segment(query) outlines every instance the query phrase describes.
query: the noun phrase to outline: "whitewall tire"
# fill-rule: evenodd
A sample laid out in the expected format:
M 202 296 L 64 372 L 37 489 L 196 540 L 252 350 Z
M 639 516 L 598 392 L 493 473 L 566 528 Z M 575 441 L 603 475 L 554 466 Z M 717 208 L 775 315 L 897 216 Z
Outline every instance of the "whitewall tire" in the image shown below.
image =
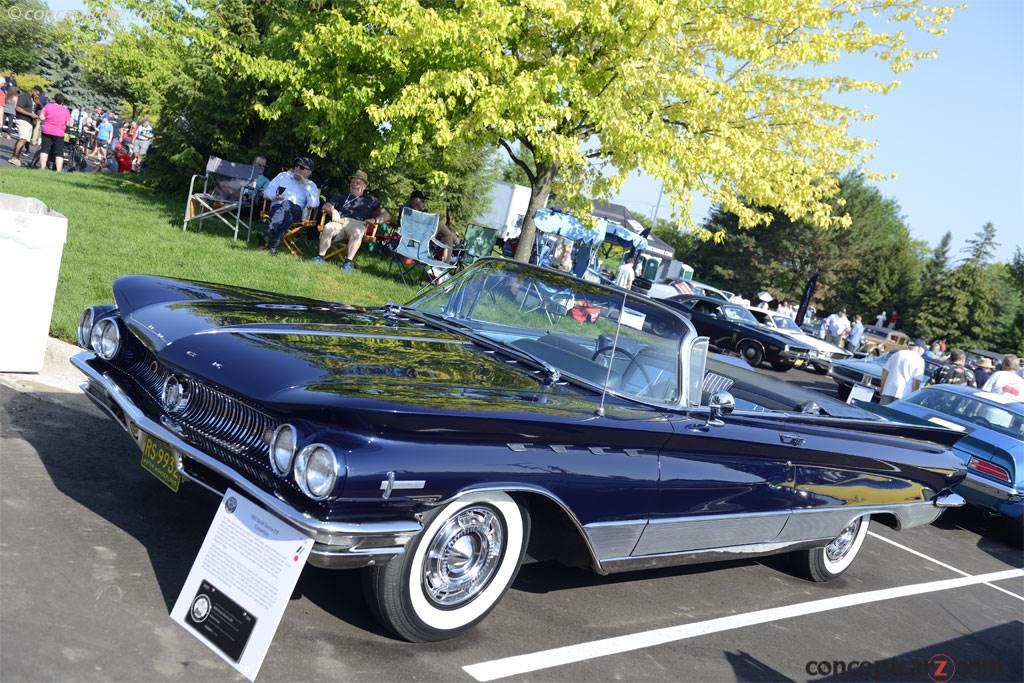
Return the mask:
M 842 575 L 853 563 L 866 537 L 869 525 L 869 516 L 865 515 L 850 522 L 837 537 L 825 546 L 798 552 L 793 554 L 794 568 L 805 578 L 819 582 L 829 581 Z
M 425 517 L 423 531 L 408 544 L 404 553 L 382 567 L 370 567 L 365 574 L 368 603 L 380 621 L 399 636 L 413 642 L 442 640 L 456 636 L 478 623 L 496 606 L 516 577 L 526 548 L 529 535 L 529 517 L 525 510 L 504 492 L 479 492 L 462 497 Z

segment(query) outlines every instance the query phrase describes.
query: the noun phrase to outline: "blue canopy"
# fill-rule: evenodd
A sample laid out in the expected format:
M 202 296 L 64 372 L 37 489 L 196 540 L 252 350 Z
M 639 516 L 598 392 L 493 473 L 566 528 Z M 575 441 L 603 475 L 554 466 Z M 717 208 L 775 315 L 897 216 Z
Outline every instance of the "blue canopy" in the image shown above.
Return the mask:
M 605 235 L 605 221 L 599 220 L 594 228 L 588 227 L 573 215 L 553 209 L 543 208 L 536 211 L 534 215 L 534 221 L 536 228 L 542 232 L 561 236 L 574 241 L 582 241 L 593 246 L 597 245 L 604 241 Z
M 639 234 L 634 232 L 625 226 L 617 222 L 604 219 L 598 219 L 598 224 L 605 223 L 605 233 L 614 238 L 614 241 L 624 246 L 629 246 L 634 248 L 638 251 L 644 251 L 648 246 L 648 240 Z

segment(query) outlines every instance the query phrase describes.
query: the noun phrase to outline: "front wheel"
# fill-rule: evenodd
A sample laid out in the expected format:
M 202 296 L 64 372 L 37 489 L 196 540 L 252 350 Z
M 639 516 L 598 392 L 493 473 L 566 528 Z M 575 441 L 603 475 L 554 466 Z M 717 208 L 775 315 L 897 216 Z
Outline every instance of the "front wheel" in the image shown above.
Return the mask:
M 738 346 L 738 350 L 742 358 L 755 369 L 760 366 L 764 359 L 764 351 L 759 343 L 749 342 L 743 342 Z
M 483 619 L 498 603 L 517 575 L 529 538 L 529 515 L 511 497 L 501 492 L 481 492 L 461 498 L 433 513 L 426 519 L 424 530 L 410 542 L 403 554 L 383 566 L 368 568 L 364 576 L 368 603 L 380 621 L 400 637 L 413 642 L 438 641 L 457 636 Z
M 816 582 L 823 582 L 833 580 L 845 572 L 855 559 L 866 537 L 869 525 L 869 516 L 863 516 L 852 521 L 838 536 L 825 546 L 797 552 L 792 555 L 794 569 L 803 577 Z

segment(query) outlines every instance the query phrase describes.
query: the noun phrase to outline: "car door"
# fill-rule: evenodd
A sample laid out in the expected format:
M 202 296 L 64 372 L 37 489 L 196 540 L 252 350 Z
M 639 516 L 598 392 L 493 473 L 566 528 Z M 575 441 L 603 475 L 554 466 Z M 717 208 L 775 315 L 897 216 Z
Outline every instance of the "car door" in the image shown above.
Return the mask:
M 634 556 L 683 552 L 770 542 L 779 536 L 798 497 L 794 482 L 794 472 L 785 435 L 774 429 L 728 422 L 718 426 L 706 425 L 703 420 L 676 415 L 670 421 L 674 429 L 661 453 L 659 489 L 649 522 L 633 552 Z

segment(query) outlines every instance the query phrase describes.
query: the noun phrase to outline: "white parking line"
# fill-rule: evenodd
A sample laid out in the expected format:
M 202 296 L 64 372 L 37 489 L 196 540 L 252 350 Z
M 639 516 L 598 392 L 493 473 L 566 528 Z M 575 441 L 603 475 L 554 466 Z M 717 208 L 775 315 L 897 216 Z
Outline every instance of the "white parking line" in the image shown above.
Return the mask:
M 914 584 L 811 601 L 632 634 L 583 643 L 464 666 L 463 670 L 477 681 L 489 681 L 563 665 L 631 651 L 739 628 L 854 606 L 1014 578 L 1024 577 L 1024 569 L 1012 569 L 987 574 Z
M 962 576 L 970 576 L 970 574 L 906 546 L 891 540 L 874 532 L 869 531 L 868 535 L 936 564 Z M 1015 598 L 1024 602 L 1024 596 L 1020 595 L 996 585 L 989 583 L 983 584 Z

